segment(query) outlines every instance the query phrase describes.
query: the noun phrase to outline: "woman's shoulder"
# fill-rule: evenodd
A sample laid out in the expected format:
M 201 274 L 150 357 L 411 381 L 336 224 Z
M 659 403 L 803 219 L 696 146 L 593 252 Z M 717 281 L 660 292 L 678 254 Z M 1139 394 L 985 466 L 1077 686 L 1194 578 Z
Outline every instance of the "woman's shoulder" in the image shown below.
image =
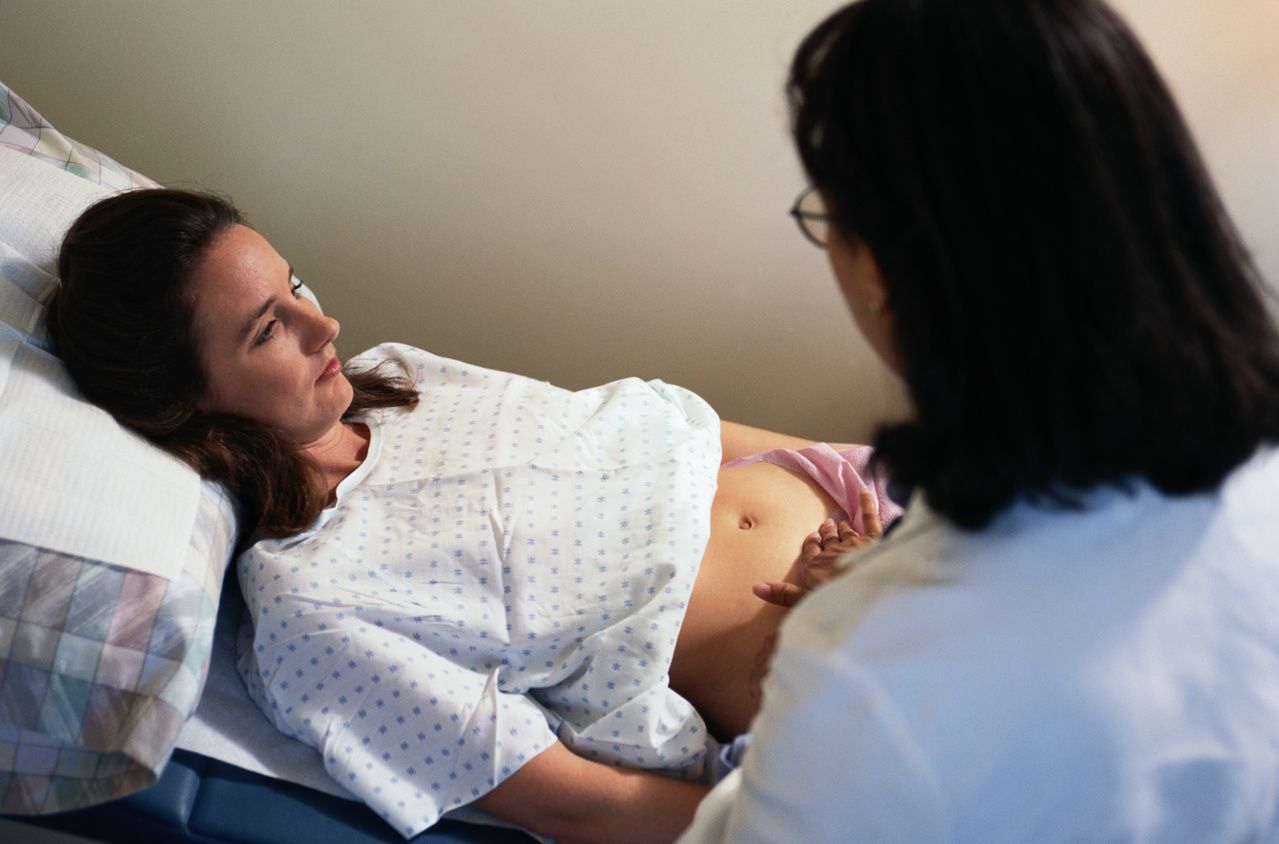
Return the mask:
M 395 342 L 387 342 L 375 346 L 353 357 L 348 361 L 347 366 L 354 369 L 370 369 L 389 362 L 394 362 L 419 384 L 485 385 L 513 380 L 533 381 L 523 376 L 444 356 L 407 344 Z
M 424 350 L 407 344 L 395 342 L 385 342 L 374 346 L 348 359 L 347 366 L 357 369 L 370 369 L 389 361 L 397 361 L 407 368 L 411 368 L 416 365 L 435 357 Z

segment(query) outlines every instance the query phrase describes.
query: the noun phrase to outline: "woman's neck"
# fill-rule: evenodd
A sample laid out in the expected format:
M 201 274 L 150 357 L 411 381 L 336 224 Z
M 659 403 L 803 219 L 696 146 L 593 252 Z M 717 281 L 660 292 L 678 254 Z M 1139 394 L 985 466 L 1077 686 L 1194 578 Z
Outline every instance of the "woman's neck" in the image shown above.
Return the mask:
M 333 501 L 338 485 L 362 463 L 367 454 L 370 437 L 369 428 L 362 423 L 339 422 L 329 434 L 307 447 L 307 452 L 316 470 L 316 481 L 329 502 Z

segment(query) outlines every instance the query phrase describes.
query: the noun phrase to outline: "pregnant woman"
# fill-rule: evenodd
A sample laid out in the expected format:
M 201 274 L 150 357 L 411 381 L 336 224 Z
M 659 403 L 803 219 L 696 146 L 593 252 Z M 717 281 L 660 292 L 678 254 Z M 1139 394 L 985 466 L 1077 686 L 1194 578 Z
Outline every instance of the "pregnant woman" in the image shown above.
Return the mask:
M 745 730 L 759 706 L 757 660 L 784 612 L 751 594 L 757 582 L 799 583 L 796 555 L 805 537 L 831 514 L 862 524 L 858 496 L 867 450 L 844 451 L 721 421 L 704 401 L 682 388 L 632 378 L 577 393 L 388 343 L 340 365 L 335 353 L 338 324 L 305 298 L 289 264 L 223 200 L 186 191 L 150 190 L 117 195 L 89 208 L 70 229 L 59 256 L 60 287 L 49 307 L 50 328 L 60 353 L 86 397 L 237 494 L 244 528 L 237 574 L 253 619 L 252 638 L 241 643 L 241 668 L 251 693 L 280 730 L 318 748 L 331 775 L 409 837 L 431 825 L 442 813 L 470 803 L 540 834 L 564 840 L 670 840 L 686 825 L 706 788 L 700 784 L 717 743 Z M 787 452 L 727 468 L 720 463 L 777 449 Z M 892 518 L 896 509 L 881 495 L 872 520 Z

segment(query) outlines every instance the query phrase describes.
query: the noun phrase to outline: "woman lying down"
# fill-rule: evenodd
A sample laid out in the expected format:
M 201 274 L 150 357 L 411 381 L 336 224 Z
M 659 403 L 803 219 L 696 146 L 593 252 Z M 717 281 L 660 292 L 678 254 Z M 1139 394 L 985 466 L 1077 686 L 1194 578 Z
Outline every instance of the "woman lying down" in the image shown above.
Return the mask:
M 68 231 L 59 258 L 60 287 L 49 307 L 49 327 L 60 354 L 85 395 L 131 427 L 237 493 L 249 546 L 237 568 L 255 629 L 240 666 L 252 695 L 280 730 L 319 749 L 329 774 L 410 837 L 450 810 L 469 803 L 536 833 L 565 840 L 661 840 L 673 838 L 691 819 L 718 744 L 744 731 L 759 705 L 757 665 L 784 610 L 755 597 L 751 586 L 766 581 L 796 584 L 800 543 L 829 515 L 872 526 L 897 514 L 886 497 L 858 499 L 866 449 L 843 452 L 751 428 L 721 422 L 706 402 L 676 386 L 630 379 L 578 392 L 441 358 L 407 346 L 382 345 L 340 366 L 333 346 L 339 326 L 302 296 L 290 265 L 222 199 L 182 191 L 152 190 L 119 194 L 88 209 Z

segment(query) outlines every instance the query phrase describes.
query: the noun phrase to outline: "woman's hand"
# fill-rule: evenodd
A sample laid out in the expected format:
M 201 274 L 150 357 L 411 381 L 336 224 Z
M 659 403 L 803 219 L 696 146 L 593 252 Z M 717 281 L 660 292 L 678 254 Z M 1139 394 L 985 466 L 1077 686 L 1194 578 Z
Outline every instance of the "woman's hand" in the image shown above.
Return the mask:
M 834 577 L 848 570 L 851 566 L 845 555 L 874 543 L 883 535 L 876 498 L 871 491 L 864 489 L 859 492 L 859 502 L 864 530 L 860 534 L 846 521 L 836 522 L 832 519 L 825 520 L 817 531 L 808 535 L 803 541 L 797 567 L 799 584 L 783 582 L 763 582 L 752 587 L 755 595 L 768 602 L 791 608 L 809 592 L 824 584 Z

